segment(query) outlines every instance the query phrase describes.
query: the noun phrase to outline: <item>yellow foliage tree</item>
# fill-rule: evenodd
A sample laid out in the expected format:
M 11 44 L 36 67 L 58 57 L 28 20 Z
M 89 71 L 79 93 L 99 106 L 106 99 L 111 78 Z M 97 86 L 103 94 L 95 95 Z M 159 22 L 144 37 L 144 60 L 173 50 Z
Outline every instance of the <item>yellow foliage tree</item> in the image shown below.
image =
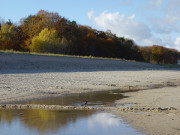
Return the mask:
M 30 51 L 33 52 L 48 53 L 59 53 L 61 46 L 61 42 L 60 38 L 59 38 L 57 33 L 56 30 L 48 30 L 48 28 L 43 29 L 41 32 L 40 32 L 38 36 L 33 37 L 32 42 L 32 44 L 30 46 Z
M 15 27 L 16 26 L 7 24 L 3 24 L 1 25 L 0 34 L 0 49 L 4 49 L 2 50 L 9 49 L 14 49 L 15 47 L 16 40 L 15 39 Z

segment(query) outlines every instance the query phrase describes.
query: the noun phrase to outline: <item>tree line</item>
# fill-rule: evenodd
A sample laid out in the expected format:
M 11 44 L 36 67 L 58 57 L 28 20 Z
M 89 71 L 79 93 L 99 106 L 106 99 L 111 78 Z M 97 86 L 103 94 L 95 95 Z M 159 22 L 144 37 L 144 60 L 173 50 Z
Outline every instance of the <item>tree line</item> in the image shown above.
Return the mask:
M 177 50 L 173 49 L 166 48 L 161 46 L 155 45 L 147 47 L 141 47 L 135 44 L 133 40 L 122 37 L 119 37 L 109 31 L 109 30 L 105 32 L 94 29 L 88 26 L 81 25 L 76 23 L 76 21 L 71 21 L 63 17 L 56 13 L 40 10 L 37 14 L 26 17 L 21 19 L 18 25 L 13 24 L 9 19 L 7 22 L 1 22 L 0 27 L 0 49 L 3 50 L 11 49 L 19 51 L 25 51 L 41 53 L 52 53 L 73 55 L 90 56 L 100 57 L 117 58 L 140 61 L 150 62 L 159 64 L 160 63 L 176 64 L 178 58 L 180 54 Z

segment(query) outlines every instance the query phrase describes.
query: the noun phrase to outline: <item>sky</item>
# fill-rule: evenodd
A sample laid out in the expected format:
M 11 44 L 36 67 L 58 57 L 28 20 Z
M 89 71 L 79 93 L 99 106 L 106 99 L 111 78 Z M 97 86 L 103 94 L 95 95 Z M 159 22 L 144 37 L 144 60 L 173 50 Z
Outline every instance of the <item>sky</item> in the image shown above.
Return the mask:
M 83 25 L 87 25 L 95 29 L 106 31 L 109 30 L 114 34 L 118 36 L 133 39 L 136 44 L 142 46 L 161 45 L 166 47 L 178 49 L 180 52 L 180 0 L 27 0 L 0 0 L 1 5 L 0 10 L 0 19 L 6 21 L 9 19 L 18 24 L 21 18 L 27 17 L 28 15 L 32 15 L 37 14 L 38 11 L 42 9 L 51 12 L 57 12 L 61 16 L 66 18 L 70 20 L 75 20 L 79 24 Z

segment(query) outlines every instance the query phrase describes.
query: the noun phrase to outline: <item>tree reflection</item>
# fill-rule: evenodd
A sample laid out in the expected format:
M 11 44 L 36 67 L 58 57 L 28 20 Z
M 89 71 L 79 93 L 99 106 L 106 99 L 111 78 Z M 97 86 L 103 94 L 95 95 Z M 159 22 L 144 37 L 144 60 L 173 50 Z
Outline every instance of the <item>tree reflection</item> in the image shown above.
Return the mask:
M 90 116 L 91 115 L 95 112 L 93 111 L 59 111 L 41 110 L 32 110 L 28 109 L 24 110 L 13 110 L 7 109 L 9 110 L 0 110 L 0 122 L 1 124 L 6 123 L 12 124 L 13 120 L 18 119 L 21 123 L 23 125 L 29 129 L 30 130 L 36 130 L 41 134 L 43 134 L 49 132 L 55 132 L 60 130 L 61 129 L 62 129 L 69 124 L 74 123 L 79 119 Z

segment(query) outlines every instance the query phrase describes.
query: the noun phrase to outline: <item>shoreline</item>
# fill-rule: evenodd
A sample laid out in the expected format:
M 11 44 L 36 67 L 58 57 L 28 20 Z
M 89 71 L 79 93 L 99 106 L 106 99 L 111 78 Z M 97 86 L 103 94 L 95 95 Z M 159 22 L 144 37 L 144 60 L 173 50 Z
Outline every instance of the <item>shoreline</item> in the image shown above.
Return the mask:
M 60 110 L 58 111 L 65 110 L 91 110 L 108 111 L 118 111 L 115 113 L 120 112 L 128 112 L 143 113 L 141 112 L 145 113 L 149 112 L 154 113 L 174 113 L 180 115 L 180 111 L 176 108 L 172 107 L 166 108 L 157 107 L 159 108 L 153 107 L 155 108 L 150 107 L 152 108 L 146 107 L 148 108 L 142 107 L 120 107 L 106 106 L 102 107 L 90 106 L 74 106 L 68 105 L 70 106 L 56 105 L 52 105 L 34 104 L 1 104 L 0 107 L 0 109 L 32 109 L 49 110 Z

